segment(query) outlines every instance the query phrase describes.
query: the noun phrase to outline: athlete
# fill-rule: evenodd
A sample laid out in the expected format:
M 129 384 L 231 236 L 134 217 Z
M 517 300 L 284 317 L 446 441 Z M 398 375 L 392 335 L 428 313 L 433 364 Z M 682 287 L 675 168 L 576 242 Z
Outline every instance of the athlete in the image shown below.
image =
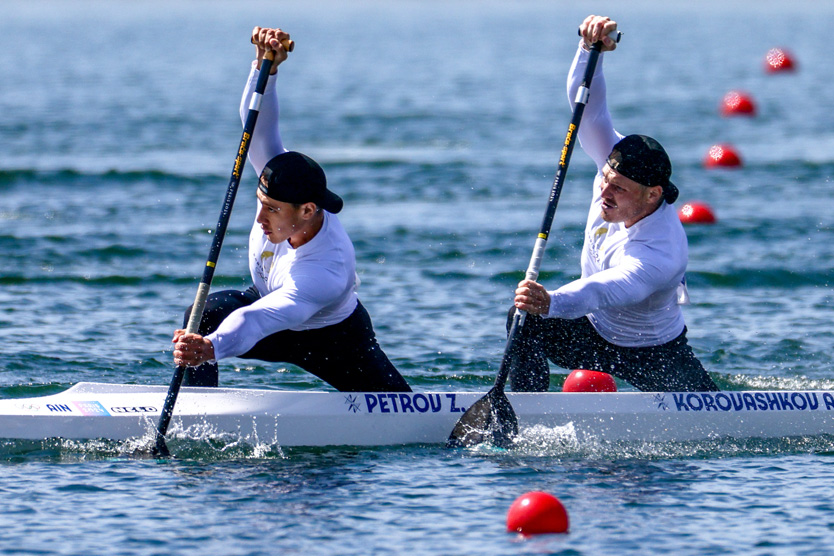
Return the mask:
M 716 391 L 717 387 L 687 344 L 685 321 L 679 304 L 688 302 L 684 278 L 688 256 L 687 238 L 673 205 L 679 191 L 671 181 L 671 163 L 665 150 L 655 139 L 642 135 L 623 136 L 614 129 L 607 105 L 601 53 L 578 135 L 581 147 L 596 163 L 597 169 L 581 258 L 581 278 L 550 292 L 536 281 L 521 280 L 515 293 L 514 307 L 528 313 L 511 360 L 510 382 L 514 391 L 547 391 L 549 387 L 549 360 L 564 368 L 604 371 L 622 379 L 643 391 Z M 618 28 L 611 18 L 591 15 L 579 26 L 582 38 L 568 77 L 568 94 L 572 107 L 588 61 L 590 45 L 602 40 L 602 51 L 613 51 L 617 45 L 608 35 Z
M 325 173 L 313 159 L 300 153 L 285 150 L 279 132 L 275 78 L 269 80 L 260 109 L 248 156 L 258 175 L 256 218 L 249 236 L 249 265 L 253 286 L 244 291 L 223 291 L 209 295 L 198 334 L 186 334 L 184 329 L 176 330 L 173 339 L 175 364 L 188 366 L 183 384 L 193 386 L 218 386 L 218 359 L 236 357 L 294 364 L 317 376 L 340 391 L 411 391 L 410 387 L 389 360 L 377 342 L 370 317 L 358 299 L 354 247 L 336 214 L 344 207 L 342 199 L 327 188 Z M 256 56 L 241 102 L 241 118 L 245 119 L 266 50 L 276 51 L 271 75 L 288 56 L 280 41 L 289 39 L 289 35 L 280 29 L 254 27 L 251 38 L 256 47 Z

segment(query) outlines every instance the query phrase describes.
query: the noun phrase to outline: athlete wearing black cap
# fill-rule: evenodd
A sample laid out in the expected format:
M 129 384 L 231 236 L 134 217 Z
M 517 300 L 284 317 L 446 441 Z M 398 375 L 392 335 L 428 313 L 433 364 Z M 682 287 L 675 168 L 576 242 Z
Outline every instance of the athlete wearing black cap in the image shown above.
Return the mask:
M 614 129 L 607 106 L 601 54 L 578 135 L 583 150 L 595 161 L 598 169 L 586 227 L 581 261 L 582 277 L 550 292 L 534 281 L 522 280 L 516 291 L 514 306 L 528 313 L 512 361 L 510 380 L 514 391 L 546 391 L 549 387 L 549 361 L 567 369 L 588 369 L 610 373 L 645 391 L 702 391 L 718 389 L 688 345 L 683 315 L 679 305 L 688 301 L 684 278 L 689 253 L 686 236 L 673 205 L 678 196 L 678 189 L 670 180 L 672 169 L 668 155 L 658 141 L 645 135 L 622 136 Z M 607 37 L 618 25 L 607 17 L 589 16 L 580 27 L 581 41 L 568 78 L 568 97 L 573 103 L 589 57 L 589 45 L 603 40 L 603 51 L 613 51 L 617 44 Z
M 246 291 L 229 290 L 211 294 L 208 299 L 198 334 L 186 334 L 182 329 L 174 333 L 174 363 L 188 365 L 184 386 L 218 386 L 217 359 L 236 357 L 294 364 L 317 376 L 340 391 L 410 391 L 410 387 L 389 360 L 378 344 L 369 315 L 358 299 L 354 249 L 351 241 L 336 215 L 343 207 L 343 200 L 328 188 L 324 171 L 311 157 L 284 149 L 278 129 L 278 104 L 275 79 L 270 79 L 261 102 L 259 120 L 251 140 L 249 159 L 259 175 L 257 213 L 249 238 L 249 264 L 253 285 Z M 258 68 L 267 48 L 276 50 L 274 69 L 288 56 L 279 42 L 290 37 L 281 30 L 256 27 L 251 35 L 258 52 L 241 103 L 241 116 L 245 120 L 258 76 Z

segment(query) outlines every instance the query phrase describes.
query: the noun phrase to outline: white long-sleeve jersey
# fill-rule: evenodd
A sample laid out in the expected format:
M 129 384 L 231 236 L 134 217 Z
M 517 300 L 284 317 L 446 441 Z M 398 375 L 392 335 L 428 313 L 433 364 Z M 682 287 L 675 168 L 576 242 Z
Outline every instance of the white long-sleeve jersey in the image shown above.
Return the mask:
M 551 292 L 551 304 L 547 317 L 576 318 L 586 315 L 602 337 L 611 343 L 626 347 L 643 347 L 663 344 L 680 335 L 685 325 L 683 315 L 678 303 L 686 297 L 683 280 L 688 258 L 687 238 L 674 208 L 665 202 L 653 213 L 627 228 L 624 223 L 607 223 L 601 217 L 601 171 L 613 147 L 623 136 L 614 129 L 607 105 L 601 54 L 592 83 L 589 100 L 584 112 L 578 136 L 582 148 L 596 163 L 597 169 L 581 258 L 581 278 Z M 580 44 L 568 77 L 568 96 L 572 106 L 587 65 L 589 54 Z
M 356 291 L 355 255 L 352 243 L 336 215 L 323 211 L 324 219 L 323 226 L 313 239 L 296 249 L 286 241 L 276 244 L 270 242 L 257 222 L 253 223 L 249 239 L 249 266 L 253 283 L 262 297 L 256 302 L 233 312 L 223 321 L 217 330 L 207 336 L 214 346 L 216 359 L 238 356 L 248 351 L 259 341 L 269 335 L 284 330 L 304 330 L 320 328 L 341 322 L 353 313 L 358 303 Z M 268 82 L 260 108 L 258 120 L 251 141 L 248 157 L 258 176 L 271 158 L 286 151 L 281 140 L 278 123 L 279 110 L 276 85 L 277 78 L 273 76 Z M 245 121 L 259 73 L 254 62 L 240 104 L 241 119 Z M 258 200 L 257 212 L 262 208 Z

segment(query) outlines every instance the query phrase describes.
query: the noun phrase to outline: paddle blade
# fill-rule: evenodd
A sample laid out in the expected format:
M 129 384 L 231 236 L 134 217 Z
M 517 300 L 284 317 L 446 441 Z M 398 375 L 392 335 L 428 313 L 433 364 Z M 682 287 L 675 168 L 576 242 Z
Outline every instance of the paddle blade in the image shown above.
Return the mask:
M 446 444 L 448 448 L 468 447 L 487 442 L 502 448 L 510 448 L 518 431 L 517 417 L 504 391 L 493 388 L 489 393 L 470 407 L 459 420 L 449 437 Z

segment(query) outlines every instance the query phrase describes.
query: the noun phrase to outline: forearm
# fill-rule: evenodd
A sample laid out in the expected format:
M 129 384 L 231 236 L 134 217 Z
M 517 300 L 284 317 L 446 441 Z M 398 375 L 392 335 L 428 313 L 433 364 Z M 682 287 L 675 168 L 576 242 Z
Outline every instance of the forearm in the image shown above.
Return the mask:
M 277 74 L 269 77 L 261 103 L 258 117 L 258 121 L 252 136 L 248 155 L 249 161 L 259 176 L 266 163 L 273 157 L 286 151 L 283 145 L 279 128 L 279 107 L 276 82 Z M 241 99 L 240 112 L 242 123 L 246 121 L 259 73 L 254 63 Z
M 594 161 L 598 169 L 604 165 L 613 145 L 622 137 L 614 130 L 612 121 L 607 104 L 607 88 L 603 70 L 603 59 L 605 55 L 601 54 L 592 80 L 589 98 L 584 110 L 582 121 L 579 129 L 578 136 L 581 147 Z M 581 84 L 588 64 L 590 53 L 582 47 L 581 42 L 573 61 L 567 80 L 567 91 L 571 109 L 575 110 L 577 93 Z
M 629 306 L 641 302 L 654 292 L 658 284 L 647 273 L 626 272 L 616 269 L 611 269 L 569 283 L 554 291 L 550 291 L 550 306 L 547 314 L 547 318 L 578 318 L 600 309 Z
M 314 304 L 280 296 L 274 299 L 262 298 L 251 305 L 232 312 L 208 338 L 213 343 L 216 360 L 242 355 L 254 347 L 260 340 L 277 332 L 294 328 L 308 320 L 319 308 Z

